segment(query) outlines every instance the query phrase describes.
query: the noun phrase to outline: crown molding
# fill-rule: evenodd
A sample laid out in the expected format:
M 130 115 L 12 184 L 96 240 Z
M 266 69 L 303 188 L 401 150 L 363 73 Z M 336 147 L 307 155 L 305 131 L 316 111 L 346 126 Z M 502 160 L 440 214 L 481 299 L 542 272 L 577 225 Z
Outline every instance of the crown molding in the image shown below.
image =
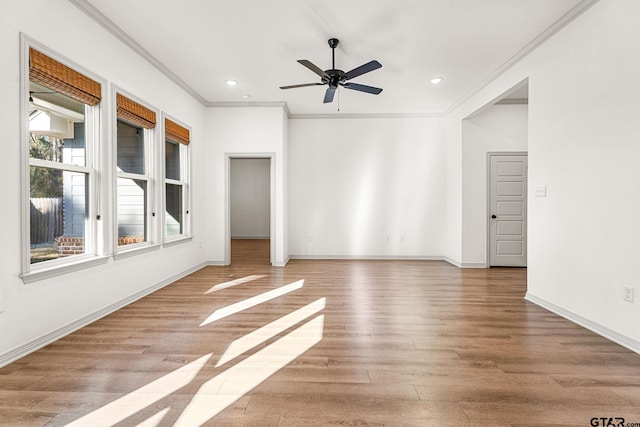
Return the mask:
M 583 0 L 551 25 L 543 32 L 483 80 L 447 109 L 443 112 L 442 116 L 446 116 L 450 114 L 495 80 L 527 56 L 537 48 L 601 0 Z
M 208 108 L 242 108 L 259 107 L 278 108 L 282 108 L 289 119 L 292 115 L 286 102 L 206 102 L 205 105 Z
M 515 99 L 505 98 L 507 99 L 502 99 L 495 103 L 495 105 L 524 105 L 528 104 L 528 99 L 526 98 L 519 98 Z
M 175 73 L 156 58 L 106 16 L 86 0 L 67 0 L 71 3 L 131 49 L 138 54 L 168 78 L 199 102 L 206 107 L 207 101 L 199 93 L 180 78 Z
M 282 108 L 289 119 L 348 119 L 395 118 L 440 118 L 444 116 L 439 113 L 388 113 L 354 114 L 299 114 L 291 113 L 286 102 L 208 102 L 204 105 L 209 108 L 240 108 L 263 107 L 271 107 Z
M 291 114 L 289 119 L 395 119 L 418 118 L 440 118 L 445 117 L 440 113 L 378 113 L 352 114 L 347 113 L 343 114 Z
M 257 107 L 272 107 L 287 108 L 288 111 L 287 102 L 213 102 L 209 101 L 205 103 L 205 107 L 218 108 L 234 108 Z
M 440 113 L 372 114 L 292 114 L 285 102 L 209 102 L 137 42 L 86 0 L 67 0 L 72 4 L 141 56 L 173 82 L 206 107 L 282 107 L 290 119 L 328 118 L 440 118 L 445 117 L 457 109 L 496 79 L 523 59 L 547 40 L 589 9 L 601 0 L 584 0 L 566 13 L 532 41 L 444 111 Z

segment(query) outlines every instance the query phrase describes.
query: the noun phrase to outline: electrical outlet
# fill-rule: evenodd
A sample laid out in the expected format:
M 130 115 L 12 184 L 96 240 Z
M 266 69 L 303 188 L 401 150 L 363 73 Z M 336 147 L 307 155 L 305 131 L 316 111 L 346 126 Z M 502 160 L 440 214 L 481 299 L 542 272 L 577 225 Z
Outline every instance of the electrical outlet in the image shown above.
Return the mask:
M 631 302 L 633 302 L 634 294 L 634 288 L 630 286 L 624 286 L 624 300 Z

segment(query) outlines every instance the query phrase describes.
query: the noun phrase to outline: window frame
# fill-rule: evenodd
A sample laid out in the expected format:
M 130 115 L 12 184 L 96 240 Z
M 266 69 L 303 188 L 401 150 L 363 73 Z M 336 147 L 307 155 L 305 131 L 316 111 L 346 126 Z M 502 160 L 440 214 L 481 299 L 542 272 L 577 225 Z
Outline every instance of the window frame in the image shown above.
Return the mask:
M 163 112 L 161 119 L 162 127 L 161 161 L 162 183 L 162 218 L 161 222 L 162 234 L 162 240 L 165 245 L 184 240 L 188 240 L 192 239 L 191 202 L 191 152 L 190 144 L 185 144 L 174 141 L 166 137 L 165 120 L 169 120 L 187 129 L 190 135 L 193 133 L 190 127 Z M 166 211 L 167 207 L 166 192 L 167 185 L 178 185 L 182 187 L 182 215 L 183 221 L 182 228 L 183 230 L 181 234 L 167 236 Z M 180 179 L 178 180 L 167 178 L 166 173 L 166 142 L 174 143 L 179 146 Z
M 30 283 L 107 262 L 108 258 L 106 254 L 108 250 L 104 245 L 105 222 L 101 220 L 101 199 L 103 195 L 99 177 L 104 171 L 104 159 L 101 142 L 106 140 L 104 121 L 107 101 L 108 82 L 104 79 L 44 45 L 20 33 L 20 104 L 21 171 L 20 175 L 21 209 L 21 277 L 24 283 Z M 29 68 L 31 47 L 66 66 L 101 84 L 101 101 L 95 106 L 85 105 L 85 166 L 79 166 L 68 163 L 54 162 L 30 157 L 29 101 L 30 91 L 30 81 Z M 30 208 L 30 166 L 43 167 L 65 171 L 86 173 L 88 177 L 84 243 L 85 253 L 33 264 L 31 263 Z
M 113 187 L 113 205 L 112 214 L 113 230 L 111 242 L 113 249 L 114 259 L 118 259 L 150 250 L 154 250 L 160 247 L 158 229 L 158 179 L 157 152 L 158 140 L 160 133 L 158 120 L 153 128 L 143 128 L 145 175 L 118 171 L 118 154 L 117 150 L 118 142 L 117 128 L 118 122 L 122 121 L 132 126 L 141 127 L 126 120 L 118 118 L 117 109 L 117 98 L 119 94 L 154 112 L 157 118 L 161 116 L 158 110 L 120 87 L 112 84 L 111 96 L 112 106 L 111 110 L 112 114 L 112 153 L 113 164 L 111 168 L 113 175 L 112 183 Z M 147 183 L 146 196 L 147 211 L 145 216 L 146 224 L 146 241 L 124 245 L 118 245 L 119 234 L 118 229 L 118 178 L 143 180 Z

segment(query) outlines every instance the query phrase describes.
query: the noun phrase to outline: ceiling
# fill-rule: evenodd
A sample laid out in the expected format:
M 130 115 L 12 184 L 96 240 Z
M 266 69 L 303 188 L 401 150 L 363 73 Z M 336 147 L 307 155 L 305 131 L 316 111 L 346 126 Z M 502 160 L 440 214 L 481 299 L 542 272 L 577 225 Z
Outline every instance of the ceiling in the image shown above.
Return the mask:
M 233 1 L 177 0 L 69 0 L 138 51 L 206 105 L 286 103 L 292 115 L 331 115 L 335 114 L 378 115 L 440 115 L 450 111 L 597 0 L 244 0 Z M 333 36 L 341 40 L 336 52 L 336 68 L 347 71 L 376 58 L 383 68 L 355 78 L 351 82 L 384 88 L 383 92 L 377 96 L 340 88 L 332 104 L 322 104 L 326 86 L 281 90 L 278 86 L 317 82 L 321 78 L 295 61 L 305 58 L 323 69 L 331 68 L 331 51 L 326 41 Z M 428 82 L 437 75 L 445 80 L 436 87 Z M 229 78 L 240 83 L 233 88 L 224 84 Z

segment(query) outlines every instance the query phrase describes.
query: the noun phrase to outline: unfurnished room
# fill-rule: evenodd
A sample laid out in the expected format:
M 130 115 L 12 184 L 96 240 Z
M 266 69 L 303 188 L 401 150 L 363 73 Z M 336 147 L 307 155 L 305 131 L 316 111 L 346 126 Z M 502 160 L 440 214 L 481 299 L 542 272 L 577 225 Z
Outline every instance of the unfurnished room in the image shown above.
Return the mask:
M 640 111 L 639 0 L 243 0 L 231 2 L 195 0 L 0 0 L 0 83 L 2 102 L 4 209 L 0 210 L 5 240 L 0 252 L 0 425 L 13 426 L 594 426 L 640 427 Z

